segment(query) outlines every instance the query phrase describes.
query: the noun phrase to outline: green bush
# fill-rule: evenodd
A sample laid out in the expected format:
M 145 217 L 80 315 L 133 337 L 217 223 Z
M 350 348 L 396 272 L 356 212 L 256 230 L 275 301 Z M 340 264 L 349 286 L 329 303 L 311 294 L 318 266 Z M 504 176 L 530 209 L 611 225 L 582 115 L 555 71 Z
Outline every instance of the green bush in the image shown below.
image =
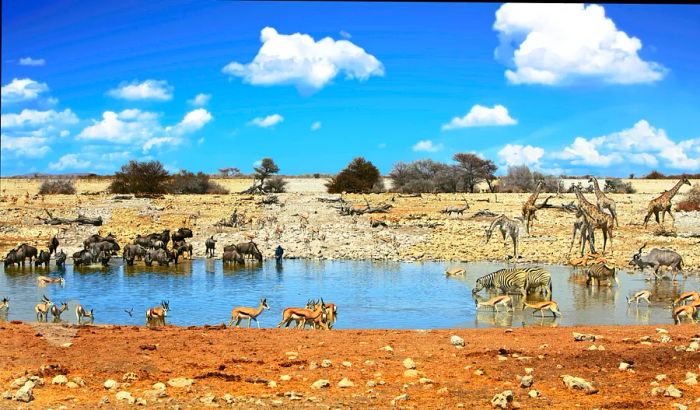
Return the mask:
M 361 157 L 357 157 L 350 162 L 347 167 L 329 181 L 326 186 L 329 193 L 339 193 L 343 192 L 354 193 L 365 193 L 383 191 L 383 185 L 378 168 L 368 161 Z

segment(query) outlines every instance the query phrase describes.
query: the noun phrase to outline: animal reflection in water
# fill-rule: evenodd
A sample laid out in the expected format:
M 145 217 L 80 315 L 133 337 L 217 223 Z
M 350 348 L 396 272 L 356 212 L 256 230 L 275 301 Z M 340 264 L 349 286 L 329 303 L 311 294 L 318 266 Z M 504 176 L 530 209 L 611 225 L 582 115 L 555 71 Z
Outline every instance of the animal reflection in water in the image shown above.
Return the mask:
M 557 312 L 559 312 L 555 302 L 550 301 L 547 296 L 537 293 L 529 294 L 524 301 L 520 293 L 510 293 L 512 294 L 500 295 L 489 298 L 480 297 L 477 293 L 473 295 L 476 306 L 475 322 L 488 324 L 492 326 L 505 327 L 512 327 L 516 316 L 520 318 L 523 326 L 525 326 L 527 322 L 535 325 L 556 327 L 558 324 L 558 316 L 550 314 L 540 315 L 529 315 L 524 308 L 545 304 L 553 303 Z M 533 313 L 539 312 L 539 310 L 535 310 Z

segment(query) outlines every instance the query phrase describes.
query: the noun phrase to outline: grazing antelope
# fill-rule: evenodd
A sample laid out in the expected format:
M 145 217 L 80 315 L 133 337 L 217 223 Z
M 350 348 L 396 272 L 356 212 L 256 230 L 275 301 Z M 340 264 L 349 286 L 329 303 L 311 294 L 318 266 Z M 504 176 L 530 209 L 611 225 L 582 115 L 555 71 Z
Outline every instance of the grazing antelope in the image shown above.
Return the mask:
M 78 304 L 75 309 L 76 318 L 79 325 L 82 323 L 82 319 L 86 317 L 89 318 L 91 323 L 94 321 L 94 313 L 93 309 L 90 309 L 90 311 L 86 311 L 84 307 L 80 304 Z
M 154 323 L 160 322 L 165 326 L 165 318 L 169 309 L 169 301 L 161 301 L 160 306 L 148 309 L 146 313 L 147 324 L 154 320 Z
M 37 281 L 38 285 L 42 286 L 43 285 L 57 283 L 57 284 L 64 285 L 65 281 L 63 277 L 53 278 L 45 276 L 39 276 L 38 278 L 37 276 Z
M 630 297 L 626 297 L 628 305 L 629 306 L 632 302 L 636 302 L 637 308 L 639 305 L 640 300 L 645 300 L 647 303 L 647 307 L 648 305 L 649 307 L 650 303 L 649 297 L 651 296 L 651 292 L 648 290 L 643 290 L 637 292 L 633 295 Z
M 689 317 L 692 322 L 695 323 L 694 317 L 697 310 L 695 306 L 691 305 L 682 305 L 684 306 L 679 306 L 673 309 L 672 313 L 672 317 L 674 320 L 675 324 L 680 324 L 680 320 L 682 316 Z
M 524 300 L 524 305 L 534 310 L 533 313 L 534 316 L 536 311 L 540 311 L 542 317 L 544 317 L 544 311 L 547 310 L 551 311 L 553 313 L 554 317 L 559 316 L 561 317 L 562 315 L 558 308 L 558 304 L 554 301 L 548 301 L 540 302 L 533 304 L 529 304 Z
M 699 292 L 693 291 L 688 291 L 690 292 L 685 292 L 680 295 L 679 296 L 679 297 L 675 299 L 672 305 L 674 307 L 678 306 L 679 305 L 684 304 L 687 302 L 697 301 L 700 300 L 700 294 L 697 293 Z
M 231 327 L 235 319 L 236 323 L 232 326 L 237 327 L 242 319 L 248 319 L 248 328 L 250 328 L 251 320 L 254 320 L 260 329 L 260 327 L 257 318 L 265 309 L 270 309 L 266 302 L 266 298 L 262 298 L 260 301 L 260 304 L 258 308 L 242 307 L 237 307 L 232 310 L 231 314 L 232 318 L 228 326 Z
M 283 318 L 277 327 L 280 328 L 284 324 L 287 328 L 293 319 L 297 324 L 297 328 L 303 328 L 307 321 L 313 322 L 322 317 L 322 315 L 325 310 L 325 304 L 322 299 L 320 304 L 316 304 L 316 308 L 312 310 L 304 308 L 299 308 L 293 307 L 284 309 L 283 314 Z M 328 326 L 322 321 L 319 322 L 320 326 L 327 330 L 328 330 Z
M 68 309 L 68 306 L 66 302 L 63 302 L 60 307 L 60 308 L 55 305 L 55 304 L 51 306 L 50 311 L 51 315 L 53 316 L 53 320 L 56 322 L 61 320 L 60 316 L 64 311 Z
M 48 313 L 50 308 L 53 304 L 50 299 L 43 295 L 42 302 L 36 305 L 35 308 L 36 316 L 38 321 L 41 321 L 41 319 L 47 320 Z
M 500 295 L 483 302 L 475 301 L 477 310 L 478 308 L 484 306 L 489 306 L 493 308 L 496 312 L 500 312 L 497 306 L 502 305 L 506 307 L 506 312 L 513 310 L 512 301 L 511 297 L 507 295 Z
M 466 270 L 464 268 L 455 267 L 448 269 L 445 271 L 445 275 L 448 276 L 463 276 L 466 274 Z

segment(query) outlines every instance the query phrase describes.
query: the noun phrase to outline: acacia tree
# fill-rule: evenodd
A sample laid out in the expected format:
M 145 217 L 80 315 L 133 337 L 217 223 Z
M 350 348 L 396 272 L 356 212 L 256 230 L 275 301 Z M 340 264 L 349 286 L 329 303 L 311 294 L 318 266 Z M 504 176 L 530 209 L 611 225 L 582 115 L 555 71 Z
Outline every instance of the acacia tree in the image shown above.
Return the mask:
M 255 172 L 252 186 L 242 193 L 267 192 L 284 192 L 284 187 L 287 183 L 280 177 L 271 177 L 275 174 L 279 172 L 279 166 L 270 158 L 263 158 L 260 163 L 260 165 L 253 168 Z
M 116 172 L 113 180 L 109 187 L 110 192 L 115 193 L 162 194 L 167 192 L 167 182 L 169 178 L 169 173 L 159 161 L 140 162 L 133 160 L 122 166 L 120 171 Z
M 347 167 L 329 181 L 326 185 L 329 193 L 339 193 L 343 192 L 354 193 L 365 193 L 384 188 L 380 176 L 380 170 L 370 162 L 361 157 L 357 157 L 350 162 Z
M 489 189 L 493 193 L 493 183 L 496 179 L 495 174 L 497 167 L 492 161 L 483 159 L 472 153 L 457 153 L 453 156 L 453 160 L 457 162 L 456 167 L 464 185 L 464 189 L 470 192 L 474 192 L 477 184 L 481 182 L 487 182 Z

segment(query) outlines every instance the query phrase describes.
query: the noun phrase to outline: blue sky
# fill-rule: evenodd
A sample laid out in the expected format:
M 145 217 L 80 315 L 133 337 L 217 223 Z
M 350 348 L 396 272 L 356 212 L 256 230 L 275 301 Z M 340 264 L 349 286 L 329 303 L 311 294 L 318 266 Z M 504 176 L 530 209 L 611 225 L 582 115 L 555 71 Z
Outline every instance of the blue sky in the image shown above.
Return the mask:
M 696 47 L 700 32 L 700 7 L 692 5 L 565 5 L 481 4 L 182 1 L 46 1 L 26 2 L 15 0 L 2 3 L 2 174 L 84 172 L 111 173 L 129 159 L 159 159 L 171 170 L 215 171 L 233 165 L 247 173 L 261 157 L 272 156 L 286 174 L 337 172 L 356 156 L 365 156 L 387 174 L 395 162 L 428 158 L 449 162 L 454 152 L 475 152 L 496 162 L 504 173 L 508 166 L 524 164 L 545 172 L 623 176 L 657 169 L 668 173 L 700 172 L 700 60 Z

